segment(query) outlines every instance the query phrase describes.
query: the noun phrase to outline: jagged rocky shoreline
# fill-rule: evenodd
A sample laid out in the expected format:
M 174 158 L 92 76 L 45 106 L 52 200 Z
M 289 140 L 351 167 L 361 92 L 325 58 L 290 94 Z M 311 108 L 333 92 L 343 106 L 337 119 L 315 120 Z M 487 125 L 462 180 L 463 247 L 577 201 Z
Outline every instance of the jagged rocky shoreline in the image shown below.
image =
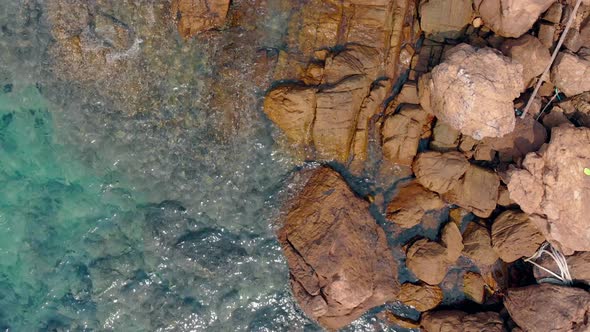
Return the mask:
M 369 310 L 387 304 L 379 316 L 393 326 L 434 331 L 588 331 L 590 306 L 590 223 L 590 18 L 590 2 L 585 0 L 574 15 L 575 0 L 328 0 L 286 1 L 175 0 L 146 4 L 48 0 L 45 5 L 52 41 L 48 48 L 50 73 L 60 80 L 74 82 L 85 91 L 89 103 L 108 97 L 114 108 L 126 116 L 140 118 L 156 109 L 179 108 L 187 111 L 154 118 L 147 126 L 174 130 L 196 126 L 201 119 L 187 109 L 204 108 L 224 124 L 209 130 L 220 143 L 243 137 L 252 115 L 239 112 L 243 104 L 259 102 L 255 94 L 264 95 L 263 111 L 280 131 L 276 139 L 301 164 L 311 161 L 323 163 L 315 169 L 303 168 L 300 189 L 286 205 L 277 234 L 288 262 L 293 295 L 305 313 L 328 330 L 342 328 Z M 563 254 L 570 272 L 555 284 L 546 283 L 551 274 L 522 260 L 536 254 L 544 243 Z M 521 115 L 540 76 L 551 63 L 551 55 L 570 17 L 574 23 L 528 113 Z M 259 33 L 271 13 L 287 13 L 285 32 L 270 36 Z M 543 256 L 534 259 L 538 265 L 556 273 L 565 266 Z M 390 308 L 394 303 L 416 311 L 411 317 Z M 251 63 L 247 72 L 235 64 L 236 60 Z M 198 39 L 210 47 L 201 48 L 190 40 Z M 359 180 L 367 183 L 365 190 L 356 190 Z M 265 47 L 269 41 L 282 47 Z M 213 62 L 213 72 L 204 70 Z

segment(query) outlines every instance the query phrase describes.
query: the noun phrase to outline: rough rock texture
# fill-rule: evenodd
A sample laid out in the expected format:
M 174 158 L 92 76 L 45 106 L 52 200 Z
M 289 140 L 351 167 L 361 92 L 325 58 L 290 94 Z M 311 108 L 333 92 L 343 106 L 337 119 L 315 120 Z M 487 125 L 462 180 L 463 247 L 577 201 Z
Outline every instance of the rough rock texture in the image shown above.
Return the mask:
M 419 224 L 426 213 L 433 210 L 443 209 L 446 205 L 437 194 L 428 190 L 415 181 L 401 188 L 397 194 L 387 207 L 386 218 L 403 228 L 410 228 Z
M 504 303 L 511 317 L 517 325 L 525 331 L 548 332 L 574 331 L 579 332 L 590 330 L 590 323 L 587 318 L 590 313 L 590 293 L 584 290 L 578 288 L 561 286 L 546 283 L 508 290 Z
M 500 179 L 496 173 L 487 169 L 474 165 L 470 165 L 464 175 L 449 191 L 442 195 L 444 200 L 451 203 L 456 204 L 480 217 L 489 217 L 497 205 L 498 194 L 498 190 L 500 183 Z
M 431 73 L 422 76 L 419 83 L 420 101 L 425 110 L 433 113 L 438 118 L 465 134 L 478 139 L 485 137 L 500 137 L 513 131 L 515 124 L 513 100 L 518 97 L 523 87 L 522 75 L 523 71 L 522 65 L 490 48 L 477 49 L 467 44 L 461 44 L 446 52 L 446 60 L 434 68 Z
M 586 59 L 567 52 L 559 53 L 551 70 L 551 81 L 564 93 L 569 96 L 573 96 L 590 90 L 590 59 Z
M 480 274 L 472 272 L 467 272 L 463 277 L 463 291 L 466 297 L 476 303 L 481 304 L 485 301 L 485 288 L 486 284 L 483 278 Z
M 298 135 L 309 138 L 303 148 L 307 151 L 315 151 L 315 155 L 306 156 L 318 160 L 334 160 L 347 164 L 355 175 L 362 171 L 365 162 L 369 157 L 368 153 L 369 137 L 379 136 L 372 117 L 384 112 L 386 98 L 400 70 L 409 65 L 400 60 L 403 52 L 406 59 L 411 57 L 410 47 L 418 36 L 413 30 L 414 4 L 408 0 L 390 1 L 386 0 L 370 1 L 360 0 L 328 1 L 312 0 L 292 4 L 292 13 L 289 20 L 285 51 L 279 52 L 275 74 L 275 80 L 297 81 L 315 91 L 315 103 L 312 108 L 313 120 L 310 127 L 304 126 L 305 122 L 290 123 L 290 119 L 297 110 L 278 112 L 272 107 L 276 103 L 265 104 L 265 113 L 280 114 L 272 120 L 282 129 L 306 134 Z M 404 149 L 401 161 L 407 163 L 408 156 Z M 287 135 L 291 142 L 300 143 L 301 139 L 294 141 Z M 266 97 L 273 98 L 272 90 Z M 402 43 L 407 45 L 402 53 Z M 405 149 L 407 145 L 399 145 Z
M 590 252 L 577 252 L 572 255 L 566 257 L 567 265 L 573 280 L 590 285 Z M 544 255 L 535 261 L 539 264 L 552 271 L 559 271 L 556 262 L 547 255 Z M 549 277 L 551 275 L 535 266 L 534 271 L 535 278 L 538 280 Z
M 583 47 L 590 47 L 590 20 L 585 20 L 581 25 L 579 29 L 571 29 L 568 34 L 565 40 L 564 45 L 565 46 L 574 53 L 579 51 Z
M 416 284 L 406 283 L 401 286 L 401 290 L 398 296 L 398 300 L 404 304 L 412 307 L 421 312 L 424 312 L 433 309 L 441 303 L 443 298 L 443 293 L 440 287 L 423 284 Z
M 269 92 L 264 101 L 264 109 L 268 117 L 280 127 L 285 132 L 286 136 L 296 144 L 308 144 L 311 140 L 310 130 L 314 117 L 316 100 L 315 91 L 311 89 L 291 86 L 282 86 Z
M 437 122 L 433 130 L 433 139 L 430 143 L 429 146 L 431 150 L 442 152 L 446 152 L 454 150 L 458 147 L 459 143 L 460 132 L 454 129 L 450 126 L 441 121 L 437 121 Z
M 401 328 L 410 329 L 419 329 L 420 327 L 419 323 L 405 317 L 401 317 L 391 312 L 386 312 L 384 316 L 384 317 L 390 324 L 401 327 Z
M 421 20 L 421 28 L 426 34 L 428 38 L 439 41 L 444 41 L 445 38 L 450 38 L 452 39 L 460 37 L 463 28 L 471 22 L 473 15 L 472 0 L 451 0 L 447 1 L 425 0 L 420 3 L 419 9 Z
M 230 0 L 172 0 L 171 11 L 174 17 L 176 17 L 178 30 L 181 36 L 185 38 L 189 38 L 200 32 L 221 27 L 225 22 L 230 3 Z
M 531 220 L 527 214 L 517 211 L 505 211 L 497 217 L 492 225 L 492 240 L 493 248 L 502 260 L 509 263 L 517 260 L 523 257 L 531 257 L 545 240 L 544 236 L 540 232 Z
M 431 190 L 442 194 L 450 190 L 460 179 L 470 166 L 469 163 L 461 153 L 457 152 L 440 153 L 440 152 L 429 151 L 424 153 L 419 154 L 414 162 L 412 167 L 419 183 Z
M 524 212 L 531 214 L 531 218 L 549 242 L 555 245 L 567 254 L 577 251 L 590 251 L 590 229 L 587 222 L 590 211 L 590 178 L 582 172 L 590 163 L 590 128 L 578 128 L 567 126 L 553 128 L 550 142 L 540 153 L 531 153 L 526 156 L 521 169 L 514 170 L 511 174 L 508 186 L 511 198 L 518 204 Z
M 476 9 L 484 20 L 485 25 L 492 29 L 496 33 L 502 36 L 515 38 L 519 37 L 528 31 L 533 25 L 540 15 L 548 9 L 556 0 L 475 0 L 474 3 Z
M 543 45 L 539 39 L 528 34 L 526 34 L 517 39 L 509 39 L 504 42 L 501 48 L 502 52 L 506 55 L 517 61 L 523 65 L 523 79 L 525 86 L 529 86 L 533 83 L 533 79 L 543 73 L 551 60 L 551 55 L 548 49 Z
M 396 280 L 397 268 L 387 244 L 384 232 L 375 222 L 368 211 L 369 203 L 355 196 L 338 173 L 325 166 L 314 171 L 307 183 L 298 195 L 286 215 L 284 225 L 279 231 L 279 240 L 286 256 L 290 269 L 291 284 L 294 295 L 304 312 L 327 328 L 337 329 L 349 323 L 371 308 L 396 298 L 400 286 Z
M 498 256 L 492 248 L 491 239 L 489 231 L 484 227 L 475 223 L 470 223 L 465 231 L 463 235 L 463 241 L 464 247 L 463 254 L 471 259 L 477 266 L 484 267 L 490 266 L 496 262 L 498 258 Z
M 461 311 L 451 310 L 440 310 L 442 311 L 437 311 L 425 313 L 421 320 L 421 326 L 425 332 L 473 332 L 477 331 L 486 332 L 503 332 L 503 322 L 498 313 L 494 312 L 482 312 L 471 315 Z
M 407 252 L 406 264 L 410 271 L 414 273 L 417 278 L 431 285 L 437 285 L 443 280 L 451 263 L 448 259 L 447 249 L 440 244 L 426 239 L 421 239 L 412 244 L 409 248 Z
M 460 256 L 464 248 L 463 242 L 462 235 L 457 224 L 453 222 L 448 222 L 444 227 L 442 231 L 441 237 L 441 241 L 443 245 L 447 248 L 447 257 L 450 262 L 455 262 Z
M 543 125 L 534 119 L 532 115 L 528 115 L 524 118 L 518 117 L 516 120 L 516 125 L 514 131 L 508 134 L 498 138 L 485 138 L 483 141 L 484 144 L 488 144 L 492 149 L 498 152 L 500 160 L 506 162 L 518 161 L 530 152 L 537 152 L 547 140 L 547 132 Z
M 574 123 L 576 123 L 580 126 L 586 127 L 590 128 L 590 92 L 586 92 L 569 98 L 568 98 L 557 105 L 557 107 L 554 107 L 552 111 L 556 111 L 561 112 L 569 119 Z
M 423 131 L 423 127 L 429 122 L 429 114 L 417 105 L 403 105 L 399 112 L 386 118 L 383 124 L 381 135 L 383 140 L 382 147 L 384 158 L 394 163 L 407 166 L 410 166 L 417 152 L 420 139 Z

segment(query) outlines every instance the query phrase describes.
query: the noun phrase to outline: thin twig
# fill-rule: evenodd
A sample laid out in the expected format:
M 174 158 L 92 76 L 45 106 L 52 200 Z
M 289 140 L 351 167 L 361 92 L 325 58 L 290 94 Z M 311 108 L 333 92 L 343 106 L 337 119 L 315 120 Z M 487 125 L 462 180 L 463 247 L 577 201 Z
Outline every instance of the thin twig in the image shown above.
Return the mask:
M 537 94 L 541 86 L 544 81 L 546 76 L 550 70 L 568 33 L 572 25 L 575 18 L 577 12 L 581 4 L 582 0 L 577 0 L 573 10 L 570 15 L 569 19 L 565 28 L 562 34 L 554 51 L 550 62 L 538 81 L 537 84 L 522 113 L 521 118 L 524 118 L 528 110 L 531 106 L 533 101 Z

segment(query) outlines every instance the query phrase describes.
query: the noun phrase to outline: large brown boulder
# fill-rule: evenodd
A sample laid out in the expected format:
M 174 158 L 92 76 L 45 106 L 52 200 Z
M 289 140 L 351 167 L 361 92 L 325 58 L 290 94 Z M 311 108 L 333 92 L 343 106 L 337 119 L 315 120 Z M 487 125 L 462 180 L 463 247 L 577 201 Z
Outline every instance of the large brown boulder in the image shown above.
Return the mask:
M 517 39 L 507 39 L 502 45 L 501 49 L 503 53 L 523 65 L 523 79 L 526 88 L 532 84 L 534 78 L 542 74 L 551 60 L 551 55 L 548 49 L 542 44 L 540 40 L 535 37 L 528 34 L 526 34 Z
M 230 3 L 230 0 L 172 0 L 171 9 L 172 14 L 177 20 L 177 25 L 180 35 L 185 38 L 189 38 L 200 32 L 221 27 L 225 22 Z
M 474 314 L 469 314 L 465 312 L 454 310 L 442 310 L 425 313 L 421 320 L 421 326 L 425 332 L 473 332 L 477 331 L 488 332 L 504 332 L 503 322 L 498 313 L 494 312 L 482 312 Z
M 400 188 L 397 194 L 387 207 L 386 216 L 387 220 L 391 221 L 403 228 L 410 228 L 419 224 L 426 213 L 435 210 L 439 210 L 447 206 L 437 194 L 428 190 L 415 181 L 408 185 Z
M 407 252 L 406 264 L 409 270 L 419 279 L 431 285 L 436 285 L 442 282 L 449 268 L 452 263 L 449 259 L 447 249 L 442 245 L 436 242 L 430 241 L 427 239 L 420 239 L 411 245 Z
M 531 153 L 526 156 L 521 169 L 512 170 L 508 185 L 510 196 L 521 208 L 525 212 L 531 215 L 531 218 L 547 240 L 568 254 L 578 251 L 590 251 L 590 229 L 587 222 L 590 211 L 590 177 L 584 174 L 584 169 L 590 165 L 590 128 L 577 128 L 565 125 L 560 127 L 553 128 L 550 143 L 543 149 L 537 153 Z
M 337 329 L 344 326 L 357 318 L 370 308 L 395 299 L 399 291 L 399 284 L 397 280 L 397 267 L 386 241 L 385 234 L 372 217 L 369 211 L 369 203 L 354 194 L 340 175 L 329 167 L 322 167 L 313 171 L 308 181 L 294 200 L 285 217 L 283 228 L 279 229 L 278 237 L 290 268 L 290 278 L 294 296 L 305 313 L 326 328 Z
M 474 0 L 476 10 L 479 12 L 486 26 L 490 27 L 495 33 L 505 37 L 519 37 L 528 31 L 533 25 L 540 15 L 548 9 L 556 0 Z
M 568 96 L 573 96 L 590 90 L 590 58 L 584 58 L 568 52 L 559 53 L 551 70 L 551 81 L 564 93 Z
M 502 260 L 509 263 L 517 260 L 523 257 L 531 257 L 545 240 L 544 236 L 540 232 L 531 220 L 527 214 L 519 211 L 511 211 L 509 210 L 502 213 L 496 218 L 492 226 L 492 240 L 493 248 Z
M 510 289 L 505 297 L 504 304 L 514 322 L 525 331 L 546 332 L 580 332 L 590 330 L 590 323 L 587 318 L 590 313 L 590 293 L 582 289 L 545 283 L 520 288 Z
M 467 44 L 461 44 L 446 52 L 447 58 L 429 73 L 422 76 L 419 83 L 420 89 L 420 101 L 425 110 L 431 112 L 438 118 L 464 134 L 469 135 L 476 139 L 481 139 L 485 137 L 500 137 L 513 131 L 515 124 L 513 100 L 518 97 L 523 87 L 523 69 L 522 65 L 490 48 L 477 49 Z
M 433 151 L 430 151 L 419 154 L 414 162 L 412 167 L 418 182 L 427 188 L 438 193 L 443 194 L 447 192 L 456 185 L 461 177 L 465 174 L 470 165 L 466 158 L 459 152 L 454 152 L 442 153 Z
M 463 208 L 474 213 L 477 216 L 485 218 L 489 217 L 496 207 L 497 203 L 500 180 L 496 173 L 487 169 L 474 165 L 470 165 L 464 175 L 449 191 L 442 195 L 443 199 L 448 202 L 458 205 Z

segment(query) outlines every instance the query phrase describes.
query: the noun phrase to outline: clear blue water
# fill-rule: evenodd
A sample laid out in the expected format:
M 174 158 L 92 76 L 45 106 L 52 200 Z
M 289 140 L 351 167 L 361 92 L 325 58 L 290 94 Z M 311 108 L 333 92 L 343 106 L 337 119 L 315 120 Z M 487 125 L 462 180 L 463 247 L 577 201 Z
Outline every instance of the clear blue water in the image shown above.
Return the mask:
M 81 82 L 60 78 L 49 50 L 54 41 L 49 31 L 45 4 L 63 0 L 0 1 L 0 218 L 0 331 L 313 331 L 319 328 L 303 316 L 292 298 L 288 283 L 288 269 L 274 234 L 272 222 L 280 206 L 284 189 L 296 163 L 275 147 L 273 129 L 259 108 L 261 90 L 251 82 L 237 78 L 231 91 L 238 91 L 239 128 L 221 139 L 217 129 L 225 125 L 223 114 L 208 111 L 207 97 L 213 93 L 207 85 L 219 66 L 202 51 L 220 44 L 195 45 L 189 53 L 181 42 L 161 48 L 179 47 L 157 57 L 174 63 L 176 54 L 199 70 L 187 74 L 169 66 L 162 75 L 157 67 L 142 74 L 158 83 L 156 96 L 147 104 L 160 106 L 140 115 L 128 112 L 108 87 L 135 74 L 132 66 L 128 75 L 114 76 L 111 81 Z M 260 34 L 265 43 L 280 43 L 283 15 L 270 15 Z M 355 323 L 349 330 L 368 331 L 380 328 L 371 314 Z M 249 63 L 241 63 L 237 73 L 252 70 Z M 134 1 L 111 2 L 130 6 Z M 145 1 L 155 7 L 158 1 Z

